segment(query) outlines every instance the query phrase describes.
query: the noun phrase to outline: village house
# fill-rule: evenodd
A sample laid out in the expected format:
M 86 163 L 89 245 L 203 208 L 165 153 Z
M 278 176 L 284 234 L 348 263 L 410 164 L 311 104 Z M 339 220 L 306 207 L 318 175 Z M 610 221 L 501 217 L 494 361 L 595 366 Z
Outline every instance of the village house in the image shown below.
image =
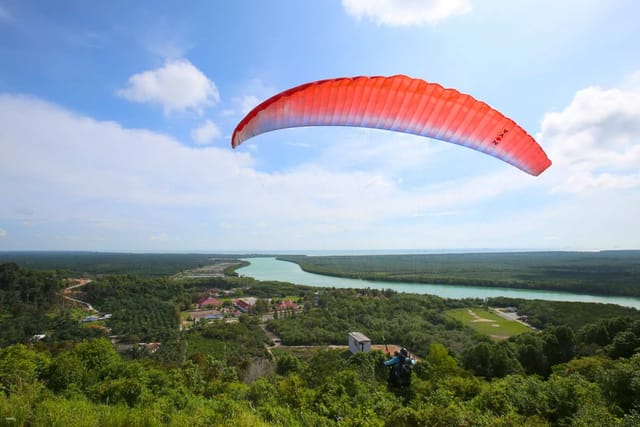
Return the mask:
M 244 297 L 240 299 L 245 302 L 250 306 L 254 306 L 256 304 L 257 300 L 257 298 L 255 297 Z
M 251 306 L 246 302 L 243 300 L 238 299 L 233 301 L 233 305 L 242 313 L 246 313 L 250 310 Z
M 253 297 L 244 297 L 246 298 L 237 299 L 233 300 L 233 304 L 237 309 L 243 313 L 247 313 L 256 303 L 257 302 L 257 298 Z
M 295 311 L 299 310 L 299 306 L 290 300 L 285 300 L 278 304 L 276 308 L 276 309 L 280 311 L 285 310 L 291 310 Z
M 196 307 L 198 308 L 202 308 L 210 306 L 211 307 L 218 307 L 222 306 L 222 302 L 216 298 L 210 295 L 208 295 L 199 299 L 196 303 Z

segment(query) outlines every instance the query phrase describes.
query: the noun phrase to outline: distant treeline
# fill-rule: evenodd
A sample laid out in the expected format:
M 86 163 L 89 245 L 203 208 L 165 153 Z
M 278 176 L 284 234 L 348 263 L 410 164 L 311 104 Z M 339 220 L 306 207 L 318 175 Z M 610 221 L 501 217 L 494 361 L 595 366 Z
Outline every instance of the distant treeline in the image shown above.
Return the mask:
M 600 252 L 537 252 L 446 254 L 376 255 L 354 256 L 281 256 L 277 259 L 298 263 L 303 270 L 314 273 L 342 277 L 397 282 L 409 282 L 531 289 L 540 289 L 590 294 L 640 297 L 640 251 L 604 251 Z
M 25 268 L 44 270 L 63 270 L 75 275 L 132 274 L 142 277 L 158 277 L 172 275 L 185 270 L 201 267 L 212 263 L 211 258 L 219 259 L 224 258 L 236 259 L 238 257 L 222 254 L 170 254 L 81 252 L 0 252 L 0 263 L 14 262 Z

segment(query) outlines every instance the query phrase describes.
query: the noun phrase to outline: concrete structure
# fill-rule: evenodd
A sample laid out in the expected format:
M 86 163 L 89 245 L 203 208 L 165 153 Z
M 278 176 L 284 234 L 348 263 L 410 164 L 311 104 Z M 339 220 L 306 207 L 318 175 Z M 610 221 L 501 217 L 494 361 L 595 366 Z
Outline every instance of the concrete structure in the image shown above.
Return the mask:
M 369 352 L 371 349 L 371 340 L 360 332 L 350 332 L 348 335 L 349 347 L 350 351 L 354 354 L 360 352 Z
M 220 319 L 224 317 L 224 316 L 220 311 L 216 310 L 205 310 L 201 311 L 195 311 L 189 312 L 190 318 L 195 322 L 202 320 L 211 320 Z

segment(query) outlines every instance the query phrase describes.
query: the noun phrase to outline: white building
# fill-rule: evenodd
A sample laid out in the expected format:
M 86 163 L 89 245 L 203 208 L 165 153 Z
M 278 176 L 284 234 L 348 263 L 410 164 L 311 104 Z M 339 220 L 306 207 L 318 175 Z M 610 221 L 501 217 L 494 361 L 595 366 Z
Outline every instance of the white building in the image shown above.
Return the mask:
M 371 340 L 360 332 L 351 332 L 348 334 L 349 346 L 350 351 L 354 354 L 360 352 L 369 352 L 371 349 Z

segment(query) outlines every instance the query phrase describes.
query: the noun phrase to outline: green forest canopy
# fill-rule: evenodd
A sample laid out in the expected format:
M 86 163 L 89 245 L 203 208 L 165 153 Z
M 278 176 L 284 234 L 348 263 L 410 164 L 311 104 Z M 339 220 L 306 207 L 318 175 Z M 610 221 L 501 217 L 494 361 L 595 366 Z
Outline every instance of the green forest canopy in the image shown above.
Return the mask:
M 0 350 L 0 419 L 15 425 L 280 425 L 287 426 L 308 425 L 373 426 L 396 425 L 577 425 L 632 426 L 640 422 L 640 314 L 637 310 L 612 305 L 495 299 L 488 301 L 493 306 L 513 306 L 538 322 L 543 331 L 520 334 L 496 343 L 444 315 L 446 309 L 486 306 L 487 300 L 447 300 L 427 295 L 398 294 L 393 291 L 307 288 L 281 283 L 244 280 L 242 293 L 266 299 L 267 295 L 296 295 L 304 304 L 303 311 L 262 324 L 257 316 L 243 315 L 233 326 L 218 321 L 179 332 L 176 320 L 161 327 L 167 332 L 159 335 L 151 326 L 160 323 L 153 310 L 147 312 L 151 323 L 131 313 L 144 304 L 167 317 L 196 300 L 202 292 L 212 287 L 231 290 L 238 286 L 238 280 L 215 278 L 196 280 L 141 279 L 134 275 L 105 276 L 88 287 L 86 294 L 96 306 L 114 310 L 114 317 L 104 323 L 111 328 L 144 333 L 145 328 L 162 343 L 158 352 L 117 352 L 105 336 L 82 335 L 83 328 L 72 308 L 62 303 L 60 292 L 66 281 L 58 273 L 29 270 L 14 264 L 0 265 L 1 336 L 4 344 Z M 331 350 L 326 344 L 346 344 L 346 332 L 359 329 L 375 341 L 404 344 L 420 358 L 410 387 L 399 389 L 386 387 L 387 370 L 380 364 L 387 357 L 379 351 L 353 355 L 342 349 Z M 32 342 L 29 329 L 6 327 L 13 322 L 28 327 L 32 316 L 52 334 L 42 341 Z M 269 341 L 262 329 L 263 325 L 280 336 L 284 345 L 267 353 Z M 300 349 L 287 344 L 311 346 Z M 31 315 L 20 316 L 23 309 Z

